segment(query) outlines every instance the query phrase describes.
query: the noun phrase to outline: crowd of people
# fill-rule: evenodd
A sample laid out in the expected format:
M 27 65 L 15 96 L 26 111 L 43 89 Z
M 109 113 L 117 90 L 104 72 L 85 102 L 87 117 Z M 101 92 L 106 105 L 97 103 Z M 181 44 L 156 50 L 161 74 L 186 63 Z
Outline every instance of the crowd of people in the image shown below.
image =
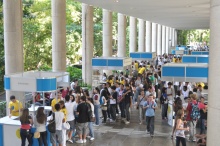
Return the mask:
M 70 88 L 59 88 L 56 92 L 49 94 L 51 100 L 47 104 L 51 105 L 54 114 L 51 114 L 50 120 L 55 119 L 56 125 L 56 132 L 51 135 L 51 143 L 55 146 L 58 141 L 59 146 L 65 146 L 67 142 L 73 143 L 72 135 L 76 132 L 79 138 L 75 143 L 86 143 L 87 140 L 95 140 L 93 126 L 99 126 L 108 122 L 115 123 L 119 121 L 125 124 L 129 124 L 131 119 L 130 113 L 131 109 L 136 108 L 139 114 L 138 123 L 141 124 L 146 124 L 146 133 L 150 134 L 151 137 L 154 137 L 154 129 L 155 111 L 157 108 L 161 108 L 161 119 L 167 121 L 168 117 L 169 102 L 173 103 L 173 107 L 175 122 L 172 134 L 172 138 L 175 137 L 177 146 L 181 142 L 183 146 L 186 145 L 186 131 L 189 131 L 189 140 L 193 141 L 197 141 L 198 137 L 203 137 L 197 142 L 204 143 L 206 137 L 204 135 L 206 130 L 207 108 L 204 97 L 202 95 L 204 84 L 202 83 L 194 83 L 184 82 L 186 83 L 162 81 L 161 78 L 161 66 L 172 60 L 167 55 L 158 57 L 154 62 L 140 61 L 142 62 L 134 61 L 132 71 L 127 70 L 119 72 L 113 75 L 107 75 L 104 73 L 102 78 L 103 82 L 100 87 L 95 87 L 91 94 L 87 89 L 83 90 L 78 84 L 77 80 L 71 83 Z M 31 134 L 29 125 L 34 124 L 38 132 L 40 132 L 39 145 L 47 146 L 46 136 L 47 138 L 46 129 L 47 116 L 44 112 L 44 107 L 39 107 L 35 116 L 33 117 L 29 116 L 28 109 L 23 109 L 21 104 L 22 115 L 20 116 L 21 126 L 21 130 L 22 146 L 25 145 L 26 138 L 31 146 Z M 19 116 L 17 106 L 12 107 L 11 104 L 15 103 L 20 104 L 13 95 L 9 107 L 12 115 Z M 200 130 L 199 135 L 196 135 L 196 126 L 199 122 Z M 69 129 L 63 128 L 63 124 L 67 122 L 71 125 Z M 37 98 L 38 94 L 35 95 Z

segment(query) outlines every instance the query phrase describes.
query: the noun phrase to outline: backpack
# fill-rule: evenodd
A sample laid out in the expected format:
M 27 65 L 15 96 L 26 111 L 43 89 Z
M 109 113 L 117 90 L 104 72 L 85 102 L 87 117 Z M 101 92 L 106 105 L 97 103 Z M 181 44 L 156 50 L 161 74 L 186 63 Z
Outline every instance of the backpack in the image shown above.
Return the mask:
M 93 114 L 90 104 L 86 102 L 86 105 L 88 109 L 87 112 L 89 118 L 89 122 L 94 122 L 95 121 L 95 117 L 93 117 Z
M 103 98 L 105 98 L 103 95 L 102 97 L 100 97 L 99 101 L 101 106 L 102 104 L 103 106 L 104 102 Z
M 192 111 L 190 115 L 190 117 L 192 120 L 196 120 L 200 118 L 200 111 L 198 106 L 198 102 L 195 104 L 191 103 L 192 107 Z
M 53 120 L 50 120 L 48 126 L 48 131 L 51 133 L 55 133 L 56 131 L 56 126 L 55 117 L 55 113 L 53 113 Z

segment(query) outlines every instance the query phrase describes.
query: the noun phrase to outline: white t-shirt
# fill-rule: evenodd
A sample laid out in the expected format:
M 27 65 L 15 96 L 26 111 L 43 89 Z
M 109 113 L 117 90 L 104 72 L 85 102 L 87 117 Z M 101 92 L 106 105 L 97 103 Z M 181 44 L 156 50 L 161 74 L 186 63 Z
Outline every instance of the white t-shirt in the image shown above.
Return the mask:
M 62 130 L 62 122 L 63 124 L 62 120 L 64 119 L 64 113 L 60 111 L 59 112 L 55 112 L 55 120 L 56 126 L 56 130 Z M 51 120 L 53 120 L 53 115 L 51 115 Z
M 74 114 L 74 108 L 76 103 L 75 102 L 71 102 L 70 100 L 70 102 L 66 102 L 65 105 L 67 112 L 67 121 L 71 121 L 75 119 Z

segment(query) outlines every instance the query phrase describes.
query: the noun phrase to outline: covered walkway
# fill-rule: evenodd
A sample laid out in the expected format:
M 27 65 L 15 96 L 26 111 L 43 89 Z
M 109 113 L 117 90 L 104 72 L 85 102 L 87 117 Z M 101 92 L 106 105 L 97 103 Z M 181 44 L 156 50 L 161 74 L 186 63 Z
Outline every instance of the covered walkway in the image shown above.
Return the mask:
M 146 126 L 145 124 L 139 125 L 138 118 L 138 110 L 134 109 L 132 109 L 131 114 L 131 120 L 129 125 L 126 125 L 119 120 L 118 119 L 116 123 L 108 123 L 104 125 L 102 125 L 98 127 L 94 127 L 95 135 L 95 141 L 89 141 L 88 138 L 86 144 L 80 144 L 74 143 L 74 146 L 75 145 L 80 146 L 84 145 L 89 146 L 175 146 L 175 139 L 173 140 L 169 137 L 171 137 L 171 127 L 168 125 L 166 120 L 162 120 L 161 117 L 161 110 L 159 107 L 156 111 L 155 122 L 155 127 L 154 138 L 150 137 L 150 136 L 151 135 L 146 133 Z M 187 142 L 187 146 L 196 146 L 196 142 Z M 67 142 L 67 146 L 72 146 L 73 144 L 68 143 Z M 77 140 L 77 138 L 74 139 Z

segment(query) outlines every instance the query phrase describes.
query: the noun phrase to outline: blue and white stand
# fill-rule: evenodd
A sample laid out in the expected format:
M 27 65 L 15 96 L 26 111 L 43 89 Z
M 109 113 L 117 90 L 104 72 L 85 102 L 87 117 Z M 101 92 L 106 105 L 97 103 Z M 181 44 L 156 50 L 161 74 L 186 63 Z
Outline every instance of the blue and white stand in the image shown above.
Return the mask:
M 183 55 L 182 58 L 182 63 L 209 63 L 209 55 Z
M 69 81 L 70 81 L 68 72 L 54 72 L 34 71 L 30 71 L 28 72 L 18 73 L 6 75 L 4 77 L 4 82 L 5 90 L 11 91 L 32 92 L 47 92 L 56 91 L 59 86 L 65 87 L 69 87 Z M 5 117 L 0 119 L 0 146 L 15 146 L 20 145 L 21 141 L 20 136 L 20 122 L 17 118 L 19 117 L 13 117 L 9 118 L 8 116 Z M 51 133 L 47 132 L 47 138 L 48 146 L 53 146 L 50 142 L 50 134 Z M 38 140 L 33 138 L 33 146 L 38 146 Z M 38 108 L 34 106 L 32 106 L 32 107 L 28 109 L 32 112 L 34 112 Z M 48 110 L 52 107 L 45 107 L 46 110 Z M 34 126 L 31 130 L 35 130 Z
M 209 51 L 193 51 L 192 50 L 191 55 L 209 55 Z
M 130 56 L 132 59 L 133 60 L 149 60 L 149 61 L 153 60 L 156 56 L 156 52 L 130 52 Z

